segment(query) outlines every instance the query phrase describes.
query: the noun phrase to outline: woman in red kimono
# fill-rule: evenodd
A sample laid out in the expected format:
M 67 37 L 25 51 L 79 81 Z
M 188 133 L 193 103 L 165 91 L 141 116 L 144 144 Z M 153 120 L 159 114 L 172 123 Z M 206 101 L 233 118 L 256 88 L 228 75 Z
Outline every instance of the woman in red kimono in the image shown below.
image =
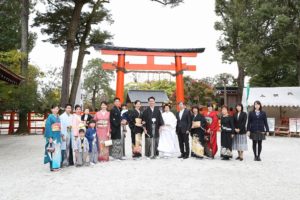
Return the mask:
M 99 147 L 98 159 L 100 162 L 104 162 L 109 161 L 109 147 L 105 146 L 104 142 L 110 139 L 110 113 L 107 111 L 108 103 L 104 101 L 102 101 L 100 107 L 101 105 L 101 110 L 96 113 L 94 117 L 94 119 L 96 122 L 97 129 L 96 130 L 98 138 L 98 149 Z
M 215 111 L 213 111 L 213 108 L 211 104 L 208 104 L 207 107 L 208 110 L 206 114 L 204 115 L 207 121 L 206 140 L 206 145 L 207 147 L 210 151 L 210 153 L 205 152 L 207 156 L 214 158 L 215 154 L 216 154 L 218 149 L 217 142 L 217 132 L 219 128 L 219 124 L 218 113 Z

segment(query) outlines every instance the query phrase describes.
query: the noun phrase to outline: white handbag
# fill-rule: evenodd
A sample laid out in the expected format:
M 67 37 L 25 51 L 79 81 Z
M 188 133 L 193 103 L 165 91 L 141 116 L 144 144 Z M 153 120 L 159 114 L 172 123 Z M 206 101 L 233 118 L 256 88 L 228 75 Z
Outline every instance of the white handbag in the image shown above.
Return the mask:
M 105 142 L 104 140 L 104 145 L 107 147 L 112 145 L 112 140 L 106 140 Z

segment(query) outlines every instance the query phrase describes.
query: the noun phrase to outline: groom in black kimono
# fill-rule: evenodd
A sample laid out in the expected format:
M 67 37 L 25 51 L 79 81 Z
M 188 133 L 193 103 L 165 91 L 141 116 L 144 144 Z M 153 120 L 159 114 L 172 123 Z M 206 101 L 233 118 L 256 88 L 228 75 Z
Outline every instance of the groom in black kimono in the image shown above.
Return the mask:
M 180 101 L 179 106 L 180 111 L 176 113 L 177 122 L 176 131 L 176 132 L 178 136 L 179 143 L 181 154 L 181 155 L 179 158 L 187 159 L 189 156 L 190 149 L 189 142 L 189 135 L 192 123 L 191 120 L 191 115 L 190 111 L 185 108 L 185 105 L 182 101 L 181 103 Z
M 156 107 L 155 106 L 155 98 L 153 97 L 149 97 L 148 99 L 149 107 L 143 112 L 142 119 L 144 128 L 145 136 L 145 156 L 150 158 L 151 154 L 152 139 L 154 136 L 154 157 L 158 156 L 159 153 L 157 149 L 158 148 L 159 136 L 159 130 L 160 126 L 164 125 L 163 119 L 160 110 Z M 154 135 L 153 134 L 152 126 L 154 122 L 155 126 Z

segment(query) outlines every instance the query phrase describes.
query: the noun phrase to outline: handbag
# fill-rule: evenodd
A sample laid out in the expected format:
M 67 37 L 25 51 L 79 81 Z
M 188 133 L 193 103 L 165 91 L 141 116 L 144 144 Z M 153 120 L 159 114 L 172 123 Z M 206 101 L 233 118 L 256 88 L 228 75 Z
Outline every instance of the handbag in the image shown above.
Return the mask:
M 106 147 L 111 146 L 112 146 L 112 140 L 107 140 L 103 142 L 105 143 L 104 144 Z

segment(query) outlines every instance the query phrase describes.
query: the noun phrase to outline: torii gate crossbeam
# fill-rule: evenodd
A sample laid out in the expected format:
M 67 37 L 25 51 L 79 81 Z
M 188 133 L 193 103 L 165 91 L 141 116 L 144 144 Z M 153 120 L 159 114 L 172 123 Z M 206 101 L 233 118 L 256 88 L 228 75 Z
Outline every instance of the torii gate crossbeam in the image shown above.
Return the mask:
M 197 53 L 203 53 L 205 49 L 203 48 L 177 49 L 168 49 L 146 48 L 137 48 L 121 47 L 98 45 L 94 45 L 96 50 L 100 50 L 103 55 L 118 55 L 118 61 L 111 63 L 104 63 L 102 67 L 105 70 L 117 70 L 116 93 L 116 97 L 120 98 L 122 103 L 124 100 L 124 75 L 126 70 L 142 70 L 155 71 L 159 70 L 164 71 L 175 71 L 176 79 L 176 102 L 184 101 L 184 90 L 183 75 L 183 71 L 196 71 L 196 66 L 192 65 L 188 65 L 182 62 L 182 57 L 197 57 Z M 126 56 L 147 56 L 147 64 L 132 64 L 125 61 Z M 155 65 L 154 60 L 155 56 L 162 57 L 175 57 L 175 63 L 171 63 L 170 65 L 156 64 Z

